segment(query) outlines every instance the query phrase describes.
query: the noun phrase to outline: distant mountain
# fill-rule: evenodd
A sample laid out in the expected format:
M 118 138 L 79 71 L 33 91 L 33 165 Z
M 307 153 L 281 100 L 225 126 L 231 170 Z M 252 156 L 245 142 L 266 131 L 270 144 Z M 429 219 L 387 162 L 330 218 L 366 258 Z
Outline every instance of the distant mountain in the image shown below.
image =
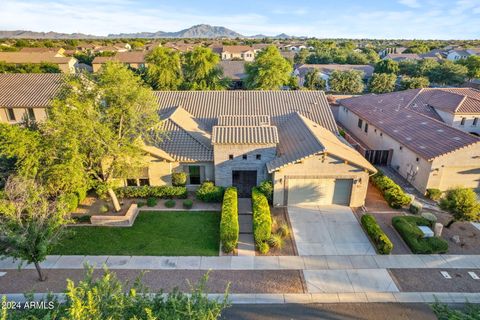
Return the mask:
M 138 33 L 120 34 L 109 34 L 107 38 L 234 38 L 238 37 L 242 38 L 244 36 L 234 31 L 224 27 L 220 26 L 213 26 L 205 24 L 201 24 L 185 29 L 181 30 L 177 32 L 167 32 L 159 31 L 154 33 L 142 32 Z
M 23 30 L 16 30 L 12 31 L 0 31 L 0 38 L 35 39 L 90 39 L 101 38 L 97 36 L 78 33 L 72 33 L 72 34 L 52 32 L 53 31 L 47 32 L 38 32 Z
M 277 35 L 271 38 L 282 39 L 288 39 L 295 38 L 284 33 L 280 33 L 282 34 Z

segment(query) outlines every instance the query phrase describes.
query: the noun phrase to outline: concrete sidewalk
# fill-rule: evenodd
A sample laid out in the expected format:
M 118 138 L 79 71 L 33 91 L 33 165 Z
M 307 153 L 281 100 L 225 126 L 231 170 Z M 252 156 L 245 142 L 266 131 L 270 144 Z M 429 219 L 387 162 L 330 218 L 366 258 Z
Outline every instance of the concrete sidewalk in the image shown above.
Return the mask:
M 396 268 L 400 269 L 417 268 L 480 268 L 480 255 L 415 255 L 374 255 L 368 256 L 360 255 L 338 256 L 250 256 L 222 256 L 216 257 L 186 256 L 176 257 L 154 256 L 50 256 L 40 265 L 46 269 L 83 269 L 85 264 L 88 264 L 100 270 L 104 265 L 111 269 L 150 269 L 154 270 L 167 269 L 200 270 L 281 270 L 330 270 L 353 269 L 379 269 Z M 11 258 L 0 260 L 0 269 L 9 270 L 18 268 L 18 262 L 13 262 Z M 33 269 L 34 265 L 25 265 L 26 269 Z

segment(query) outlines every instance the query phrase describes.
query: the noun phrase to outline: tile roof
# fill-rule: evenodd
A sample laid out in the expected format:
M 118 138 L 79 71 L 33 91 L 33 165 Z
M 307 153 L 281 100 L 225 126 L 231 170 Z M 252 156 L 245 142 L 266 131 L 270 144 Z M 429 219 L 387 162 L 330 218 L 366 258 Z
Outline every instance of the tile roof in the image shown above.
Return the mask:
M 212 136 L 212 144 L 277 144 L 279 140 L 278 134 L 276 126 L 214 126 Z
M 259 126 L 270 125 L 270 117 L 267 115 L 220 115 L 218 118 L 218 125 L 221 126 Z
M 245 61 L 240 61 L 222 60 L 219 64 L 223 71 L 224 76 L 233 80 L 240 80 L 245 78 L 246 77 L 245 68 Z
M 330 74 L 334 71 L 340 71 L 355 70 L 360 71 L 364 73 L 364 77 L 367 78 L 371 77 L 374 71 L 374 67 L 369 65 L 360 65 L 338 64 L 304 64 L 299 66 L 296 70 L 298 71 L 300 77 L 302 78 L 311 70 L 315 69 L 322 73 L 326 74 Z
M 222 48 L 222 52 L 239 53 L 241 53 L 254 50 L 253 47 L 249 46 L 241 45 L 234 45 L 230 46 L 223 46 Z
M 4 61 L 7 63 L 19 63 L 17 64 L 26 63 L 39 63 L 46 62 L 58 64 L 64 64 L 69 63 L 72 59 L 77 60 L 72 57 L 56 57 L 54 52 L 0 52 L 0 61 Z
M 428 94 L 430 90 L 444 90 L 442 89 L 415 89 L 406 91 L 375 95 L 367 95 L 346 99 L 339 100 L 339 103 L 344 106 L 400 143 L 413 151 L 425 159 L 430 160 L 440 156 L 471 145 L 480 143 L 480 138 L 461 131 L 450 126 L 436 119 L 429 116 L 421 110 L 417 110 L 420 103 L 425 98 L 424 94 Z
M 112 57 L 95 57 L 92 63 L 93 64 L 97 64 L 104 63 L 108 61 L 117 61 L 125 63 L 145 63 L 145 55 L 148 53 L 144 51 L 129 51 L 127 52 L 118 52 Z
M 65 76 L 62 74 L 50 74 L 46 73 L 44 74 L 0 74 L 0 107 L 46 107 L 50 105 L 51 100 L 55 97 L 62 85 Z
M 416 97 L 409 105 L 413 110 L 412 106 L 421 107 L 426 105 L 446 112 L 458 114 L 476 114 L 480 113 L 480 91 L 472 88 L 427 88 L 420 91 Z
M 269 115 L 271 119 L 272 124 L 277 126 L 285 121 L 290 113 L 298 111 L 301 114 L 324 127 L 333 132 L 338 132 L 334 118 L 324 93 L 320 91 L 232 91 L 156 91 L 155 93 L 159 106 L 159 110 L 161 114 L 167 114 L 172 111 L 175 107 L 180 106 L 205 125 L 207 131 L 211 131 L 213 126 L 217 124 L 218 117 L 222 115 Z
M 296 112 L 290 115 L 288 120 L 279 127 L 280 142 L 278 146 L 278 156 L 267 164 L 267 169 L 270 173 L 288 165 L 317 154 L 326 152 L 347 161 L 364 168 L 372 172 L 376 172 L 376 170 L 364 157 L 345 142 L 342 142 L 337 135 Z
M 400 53 L 394 54 L 396 53 L 393 53 L 389 54 L 383 58 L 384 60 L 389 59 L 396 61 L 411 60 L 421 60 L 422 58 L 419 54 L 411 53 Z

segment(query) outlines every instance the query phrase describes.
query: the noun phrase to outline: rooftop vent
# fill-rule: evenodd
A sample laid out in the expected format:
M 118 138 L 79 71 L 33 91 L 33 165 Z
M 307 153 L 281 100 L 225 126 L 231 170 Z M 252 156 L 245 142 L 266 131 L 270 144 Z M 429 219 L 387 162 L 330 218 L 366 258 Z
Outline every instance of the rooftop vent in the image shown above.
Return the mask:
M 422 149 L 426 149 L 426 147 L 425 146 L 421 146 L 418 148 Z
M 427 122 L 421 122 L 422 125 L 427 125 L 429 123 Z
M 411 141 L 413 139 L 411 137 L 407 137 L 406 139 L 407 141 Z
M 393 131 L 393 132 L 398 133 L 398 130 L 396 129 L 394 130 Z
M 459 137 L 454 137 L 453 140 L 459 141 L 462 139 Z
M 435 131 L 440 132 L 444 132 L 444 130 L 442 129 L 438 129 Z

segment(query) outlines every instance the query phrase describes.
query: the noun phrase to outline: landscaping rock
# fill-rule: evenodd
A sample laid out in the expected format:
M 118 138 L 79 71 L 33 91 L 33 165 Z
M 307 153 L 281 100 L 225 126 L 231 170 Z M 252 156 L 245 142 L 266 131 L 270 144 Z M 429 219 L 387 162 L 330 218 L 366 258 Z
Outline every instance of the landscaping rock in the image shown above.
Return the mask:
M 443 229 L 443 224 L 439 223 L 435 223 L 434 228 L 434 235 L 438 237 L 442 237 L 441 236 Z
M 451 239 L 454 243 L 459 244 L 460 242 L 460 237 L 459 235 L 455 235 L 451 237 Z

